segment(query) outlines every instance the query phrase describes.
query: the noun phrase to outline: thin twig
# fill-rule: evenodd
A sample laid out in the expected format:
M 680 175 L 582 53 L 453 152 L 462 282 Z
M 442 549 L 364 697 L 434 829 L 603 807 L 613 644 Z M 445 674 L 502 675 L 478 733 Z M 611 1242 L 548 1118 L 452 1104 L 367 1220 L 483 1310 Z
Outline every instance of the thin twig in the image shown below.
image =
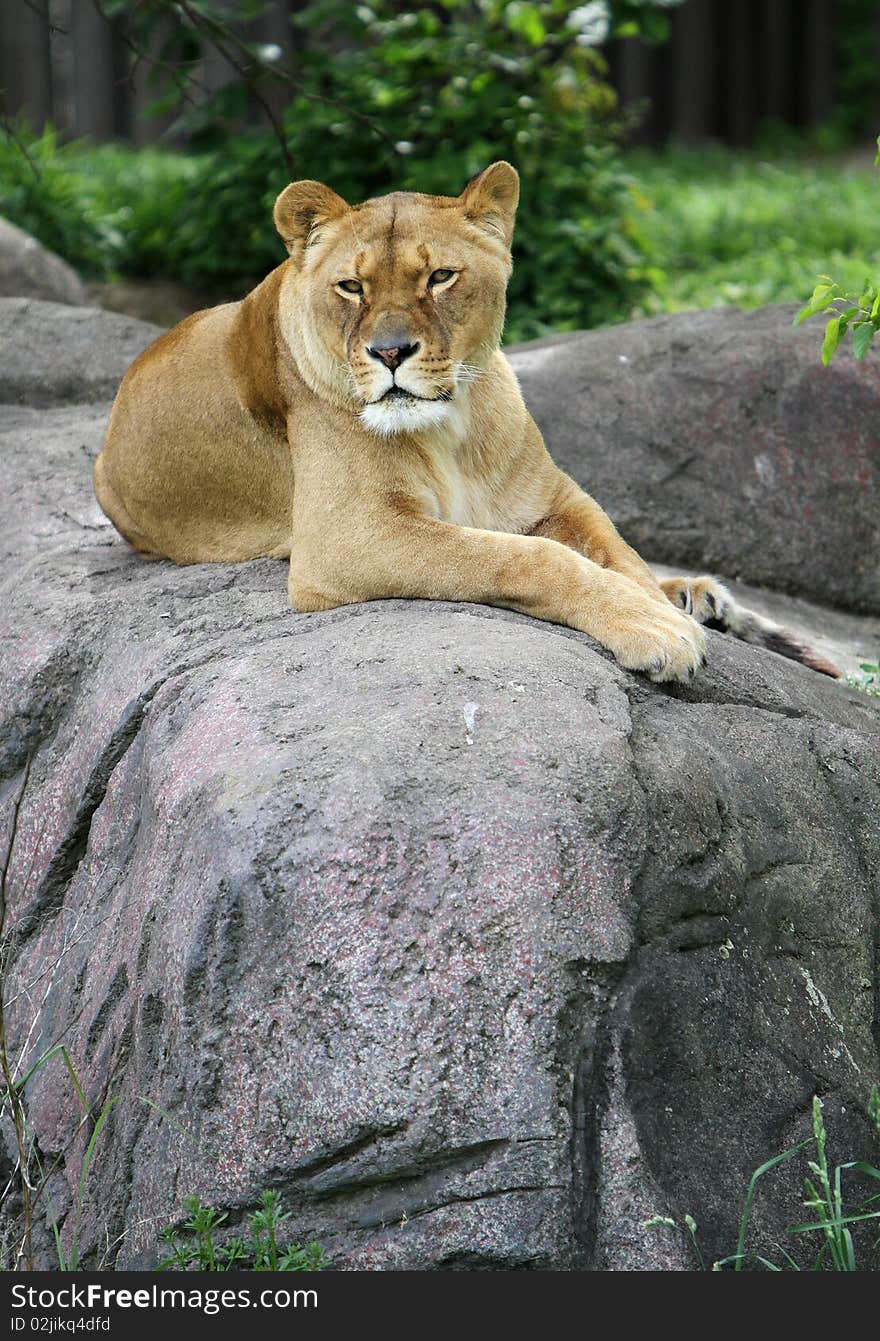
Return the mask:
M 247 70 L 224 45 L 227 40 L 232 40 L 249 55 L 253 55 L 239 40 L 231 29 L 207 16 L 202 16 L 193 11 L 187 0 L 179 0 L 179 7 L 190 20 L 195 28 L 202 27 L 209 30 L 213 44 L 217 51 L 244 81 L 249 91 L 262 108 L 279 142 L 291 177 L 295 177 L 298 173 L 282 122 L 275 112 L 270 103 L 257 88 L 255 82 Z
M 40 18 L 45 24 L 50 34 L 68 35 L 68 30 L 60 26 L 52 21 L 48 9 L 48 5 L 43 9 L 39 8 L 32 0 L 24 0 L 24 5 Z
M 152 55 L 139 45 L 124 26 L 114 25 L 114 21 L 104 10 L 101 0 L 91 0 L 100 18 L 109 25 L 114 26 L 124 44 L 134 57 L 132 64 L 125 79 L 120 81 L 128 84 L 130 88 L 134 89 L 134 77 L 140 65 L 144 63 L 164 72 L 168 75 L 182 100 L 194 105 L 194 100 L 188 91 L 191 84 L 201 89 L 201 83 L 195 74 L 157 56 Z M 141 5 L 135 5 L 136 10 Z
M 4 113 L 0 113 L 0 127 L 23 156 L 38 182 L 42 180 L 42 175 L 27 145 L 17 132 L 8 116 Z
M 258 62 L 258 68 L 262 74 L 281 82 L 307 100 L 333 107 L 361 122 L 386 143 L 396 154 L 400 153 L 392 139 L 382 127 L 370 117 L 338 99 L 305 90 L 288 70 Z M 181 7 L 190 14 L 194 24 L 201 18 L 204 27 L 221 32 L 226 40 L 230 40 L 245 54 L 254 59 L 253 53 L 246 43 L 231 29 L 215 18 L 194 14 L 185 0 L 180 0 Z
M 295 176 L 297 171 L 282 119 L 257 86 L 257 79 L 266 78 L 279 82 L 308 101 L 331 107 L 364 125 L 396 155 L 400 153 L 394 141 L 378 122 L 339 99 L 306 90 L 290 71 L 261 61 L 250 47 L 230 26 L 214 16 L 201 13 L 186 0 L 153 0 L 156 12 L 173 17 L 178 24 L 182 14 L 192 29 L 211 45 L 242 81 L 247 91 L 260 106 L 280 146 L 291 177 Z M 193 71 L 153 55 L 142 47 L 126 28 L 119 27 L 119 31 L 124 43 L 135 58 L 129 77 L 130 82 L 137 67 L 142 63 L 167 73 L 181 99 L 191 104 L 195 102 L 189 91 L 193 87 L 205 92 L 202 82 Z M 114 22 L 103 8 L 102 0 L 92 0 L 99 15 L 107 24 Z M 134 11 L 149 5 L 149 0 L 139 0 Z

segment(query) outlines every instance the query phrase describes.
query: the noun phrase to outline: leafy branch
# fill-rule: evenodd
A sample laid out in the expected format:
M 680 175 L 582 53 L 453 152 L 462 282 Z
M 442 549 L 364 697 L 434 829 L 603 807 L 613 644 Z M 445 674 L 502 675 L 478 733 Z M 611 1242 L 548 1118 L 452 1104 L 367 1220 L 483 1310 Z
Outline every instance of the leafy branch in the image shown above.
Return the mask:
M 824 313 L 829 314 L 821 351 L 822 362 L 826 366 L 830 363 L 847 332 L 851 331 L 853 353 L 858 360 L 864 359 L 880 327 L 880 289 L 867 278 L 860 294 L 848 292 L 830 276 L 821 274 L 808 302 L 796 315 L 793 324 L 797 325 L 814 316 Z M 878 150 L 874 165 L 880 165 L 880 135 L 877 139 Z

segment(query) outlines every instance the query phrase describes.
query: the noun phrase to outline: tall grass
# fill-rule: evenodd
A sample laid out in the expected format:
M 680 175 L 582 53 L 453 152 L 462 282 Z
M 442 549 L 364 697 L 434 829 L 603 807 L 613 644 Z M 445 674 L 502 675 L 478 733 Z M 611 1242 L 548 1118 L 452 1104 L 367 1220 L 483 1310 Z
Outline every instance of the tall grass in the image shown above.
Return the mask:
M 782 1244 L 775 1245 L 779 1260 L 747 1248 L 752 1209 L 760 1180 L 775 1168 L 812 1147 L 813 1158 L 808 1158 L 804 1206 L 813 1214 L 809 1220 L 789 1225 L 786 1232 L 794 1239 L 811 1236 L 819 1242 L 813 1250 L 811 1270 L 856 1271 L 858 1267 L 851 1225 L 874 1222 L 880 1232 L 880 1192 L 862 1197 L 850 1206 L 845 1198 L 844 1175 L 852 1172 L 880 1183 L 880 1169 L 863 1161 L 848 1161 L 831 1167 L 827 1153 L 827 1134 L 820 1097 L 814 1096 L 812 1104 L 812 1136 L 766 1161 L 755 1170 L 750 1179 L 743 1204 L 735 1252 L 714 1262 L 711 1270 L 733 1269 L 740 1272 L 746 1265 L 754 1264 L 773 1272 L 802 1269 L 795 1257 Z M 706 1268 L 695 1219 L 689 1214 L 684 1217 L 684 1228 L 701 1270 Z M 867 1113 L 880 1141 L 880 1088 L 875 1083 L 868 1098 Z M 675 1220 L 666 1216 L 654 1216 L 645 1223 L 645 1228 L 679 1228 Z M 872 1247 L 880 1246 L 880 1234 Z

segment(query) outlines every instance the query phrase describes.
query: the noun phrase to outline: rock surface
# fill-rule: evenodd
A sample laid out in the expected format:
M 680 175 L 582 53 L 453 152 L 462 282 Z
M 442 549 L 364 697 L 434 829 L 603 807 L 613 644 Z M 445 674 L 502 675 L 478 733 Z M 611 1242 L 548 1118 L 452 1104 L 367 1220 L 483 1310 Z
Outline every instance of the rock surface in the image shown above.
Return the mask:
M 161 329 L 129 317 L 89 308 L 78 308 L 21 298 L 0 299 L 0 403 L 39 407 L 111 401 L 128 366 L 147 345 L 161 333 Z
M 60 1056 L 29 1081 L 25 1098 L 67 1250 L 76 1235 L 85 1264 L 152 1265 L 158 1228 L 180 1217 L 182 1198 L 195 1192 L 241 1221 L 266 1186 L 279 1188 L 297 1238 L 319 1238 L 340 1268 L 672 1268 L 692 1264 L 681 1239 L 641 1225 L 654 1212 L 697 1218 L 707 1256 L 732 1252 L 748 1175 L 763 1160 L 809 1134 L 811 1095 L 822 1093 L 837 1158 L 880 1161 L 863 1108 L 878 1078 L 879 711 L 876 702 L 761 650 L 710 633 L 710 667 L 693 688 L 668 689 L 623 672 L 585 636 L 508 612 L 473 606 L 393 601 L 300 617 L 288 609 L 282 564 L 185 567 L 139 562 L 104 520 L 91 495 L 88 467 L 100 444 L 108 406 L 1 407 L 3 634 L 0 650 L 0 832 L 8 836 L 30 758 L 9 873 L 11 943 L 6 1022 L 22 1071 L 63 1040 L 96 1112 L 113 1100 L 78 1218 L 75 1196 L 89 1133 Z M 801 1171 L 786 1164 L 756 1199 L 754 1244 L 776 1240 L 799 1214 Z M 39 1222 L 40 1262 L 52 1266 L 51 1231 Z M 59 309 L 45 310 L 48 341 Z
M 691 565 L 847 609 L 880 612 L 880 359 L 858 362 L 844 349 L 827 369 L 820 363 L 821 324 L 790 325 L 797 307 L 780 305 L 747 312 L 720 309 L 667 316 L 599 331 L 549 337 L 511 350 L 511 359 L 529 405 L 555 459 L 600 501 L 635 548 L 664 562 Z
M 60 257 L 45 248 L 33 237 L 6 219 L 0 218 L 0 297 L 24 297 L 75 305 L 83 304 L 86 300 L 86 290 L 75 271 Z

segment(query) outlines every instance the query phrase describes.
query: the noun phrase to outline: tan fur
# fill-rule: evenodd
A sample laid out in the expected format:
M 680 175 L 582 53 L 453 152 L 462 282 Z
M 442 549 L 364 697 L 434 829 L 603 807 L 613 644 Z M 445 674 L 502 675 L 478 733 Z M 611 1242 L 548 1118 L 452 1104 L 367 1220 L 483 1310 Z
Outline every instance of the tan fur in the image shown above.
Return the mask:
M 190 563 L 290 556 L 289 593 L 293 606 L 306 612 L 390 596 L 496 603 L 579 629 L 609 648 L 621 664 L 662 680 L 691 678 L 704 656 L 704 634 L 690 613 L 675 606 L 597 504 L 553 464 L 521 397 L 514 374 L 499 350 L 519 180 L 510 165 L 497 162 L 453 198 L 398 193 L 351 207 L 317 181 L 291 184 L 277 200 L 274 219 L 291 255 L 244 300 L 194 315 L 162 337 L 136 360 L 121 383 L 94 476 L 99 504 L 130 544 L 145 554 Z M 429 286 L 430 277 L 446 270 L 455 276 Z

